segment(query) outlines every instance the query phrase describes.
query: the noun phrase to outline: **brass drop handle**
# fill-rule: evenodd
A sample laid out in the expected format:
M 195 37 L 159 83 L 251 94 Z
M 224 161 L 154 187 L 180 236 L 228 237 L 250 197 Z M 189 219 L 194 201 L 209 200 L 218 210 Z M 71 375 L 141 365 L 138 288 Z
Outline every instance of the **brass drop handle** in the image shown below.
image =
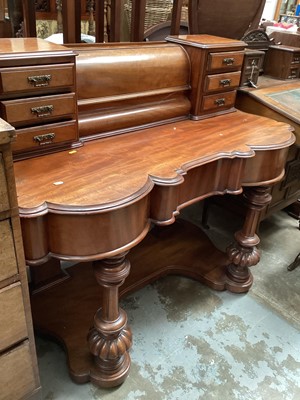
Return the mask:
M 38 135 L 33 137 L 33 141 L 39 143 L 37 144 L 42 145 L 51 144 L 52 143 L 55 137 L 55 133 L 48 133 L 46 134 Z
M 235 60 L 233 59 L 235 58 L 224 58 L 223 60 L 223 64 L 229 65 L 233 65 Z
M 219 107 L 220 106 L 224 106 L 225 104 L 225 98 L 219 98 L 221 99 L 216 99 L 214 103 Z
M 231 82 L 231 79 L 223 79 L 219 81 L 220 85 L 220 86 L 225 87 L 226 87 L 230 86 Z
M 35 87 L 40 87 L 49 86 L 49 84 L 52 78 L 51 75 L 38 75 L 34 76 L 31 76 L 27 77 L 28 82 Z
M 40 118 L 41 117 L 50 116 L 54 109 L 54 106 L 52 105 L 46 105 L 44 106 L 36 107 L 32 107 L 31 110 L 32 113 L 35 114 L 36 114 L 36 116 Z

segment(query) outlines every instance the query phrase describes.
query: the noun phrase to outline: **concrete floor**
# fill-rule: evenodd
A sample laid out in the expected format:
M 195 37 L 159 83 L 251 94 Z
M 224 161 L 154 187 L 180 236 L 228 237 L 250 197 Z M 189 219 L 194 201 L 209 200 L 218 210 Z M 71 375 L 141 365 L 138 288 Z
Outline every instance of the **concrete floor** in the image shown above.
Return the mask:
M 184 398 L 188 400 L 212 399 L 231 400 L 300 400 L 300 268 L 287 272 L 287 267 L 300 251 L 300 234 L 297 221 L 281 211 L 262 223 L 260 231 L 262 256 L 260 264 L 252 268 L 255 281 L 249 293 L 245 295 L 237 295 L 227 292 L 215 292 L 192 280 L 176 276 L 164 278 L 125 298 L 121 305 L 127 312 L 130 325 L 134 334 L 134 343 L 131 352 L 132 365 L 128 379 L 118 388 L 103 390 L 89 384 L 77 385 L 69 379 L 64 352 L 58 345 L 50 341 L 37 337 L 37 349 L 44 400 L 87 400 L 91 399 L 136 400 L 142 399 L 161 400 L 175 400 Z M 210 211 L 208 236 L 223 251 L 232 240 L 232 235 L 241 225 L 240 218 L 213 205 Z M 198 205 L 185 209 L 184 217 L 200 224 L 201 210 Z

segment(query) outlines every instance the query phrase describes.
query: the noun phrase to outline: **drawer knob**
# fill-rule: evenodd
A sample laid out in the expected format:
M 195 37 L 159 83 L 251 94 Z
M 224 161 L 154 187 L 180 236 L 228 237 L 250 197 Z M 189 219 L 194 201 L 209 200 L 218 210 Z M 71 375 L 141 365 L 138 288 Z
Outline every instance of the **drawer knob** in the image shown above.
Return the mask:
M 223 60 L 223 64 L 228 65 L 233 65 L 235 60 L 233 59 L 235 58 L 224 58 Z
M 214 103 L 219 107 L 220 106 L 224 106 L 225 104 L 225 98 L 218 98 L 220 99 L 216 99 Z
M 223 79 L 219 81 L 220 85 L 220 86 L 225 87 L 226 87 L 230 86 L 231 82 L 231 79 Z
M 55 133 L 48 133 L 46 134 L 38 135 L 33 137 L 33 141 L 37 142 L 39 145 L 43 145 L 50 144 L 52 143 L 55 137 Z
M 29 83 L 35 87 L 41 87 L 48 86 L 51 80 L 51 75 L 38 75 L 36 76 L 30 76 L 27 78 Z
M 52 105 L 47 105 L 43 106 L 37 107 L 32 107 L 31 110 L 32 113 L 37 115 L 37 117 L 43 117 L 51 115 L 54 109 L 54 106 Z

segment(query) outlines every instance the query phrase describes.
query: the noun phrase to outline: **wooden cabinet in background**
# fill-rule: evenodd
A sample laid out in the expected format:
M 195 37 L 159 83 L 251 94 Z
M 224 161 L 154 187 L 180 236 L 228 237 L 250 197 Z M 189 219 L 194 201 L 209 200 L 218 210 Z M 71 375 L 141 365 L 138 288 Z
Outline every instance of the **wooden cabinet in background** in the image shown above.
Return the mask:
M 0 400 L 41 399 L 41 394 L 31 316 L 26 269 L 23 248 L 13 170 L 13 163 L 11 149 L 11 141 L 14 135 L 14 128 L 0 118 L 0 307 L 1 311 L 0 318 Z
M 237 102 L 236 104 L 238 108 L 244 111 L 270 118 L 289 124 L 293 127 L 296 138 L 296 142 L 290 147 L 285 168 L 285 175 L 282 181 L 272 187 L 272 200 L 262 213 L 260 217 L 261 220 L 282 209 L 300 200 L 300 128 L 299 107 L 300 81 L 299 79 L 292 82 L 288 81 L 286 82 L 262 76 L 258 80 L 259 85 L 259 89 L 251 89 L 245 88 L 238 91 Z
M 281 79 L 296 79 L 300 77 L 300 48 L 288 46 L 280 45 L 276 46 L 270 46 L 266 54 L 264 66 L 264 73 L 274 78 Z

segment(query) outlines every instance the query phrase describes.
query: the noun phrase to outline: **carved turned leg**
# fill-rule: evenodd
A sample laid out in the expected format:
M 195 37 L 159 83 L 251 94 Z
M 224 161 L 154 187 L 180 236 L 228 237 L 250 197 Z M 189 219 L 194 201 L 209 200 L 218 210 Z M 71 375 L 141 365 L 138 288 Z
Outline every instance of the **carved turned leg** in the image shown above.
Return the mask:
M 258 187 L 247 189 L 244 194 L 245 204 L 247 208 L 246 215 L 243 227 L 241 230 L 235 233 L 235 237 L 236 243 L 231 244 L 227 249 L 227 254 L 231 263 L 227 266 L 226 276 L 226 286 L 228 290 L 238 293 L 247 292 L 250 288 L 253 282 L 253 278 L 249 268 L 250 267 L 257 264 L 260 259 L 260 253 L 256 246 L 259 244 L 260 240 L 256 232 L 258 224 L 260 212 L 267 206 L 271 200 L 270 189 L 269 187 Z
M 119 287 L 122 285 L 130 270 L 130 263 L 125 257 L 126 253 L 115 257 L 95 262 L 94 265 L 94 271 L 98 284 L 101 285 L 103 292 L 102 306 L 95 315 L 94 320 L 94 326 L 90 331 L 88 335 L 88 339 L 90 350 L 94 357 L 95 364 L 90 376 L 91 382 L 101 387 L 111 387 L 116 386 L 122 383 L 128 375 L 130 366 L 130 358 L 128 351 L 132 343 L 132 336 L 130 328 L 127 325 L 127 316 L 124 310 L 119 308 Z

